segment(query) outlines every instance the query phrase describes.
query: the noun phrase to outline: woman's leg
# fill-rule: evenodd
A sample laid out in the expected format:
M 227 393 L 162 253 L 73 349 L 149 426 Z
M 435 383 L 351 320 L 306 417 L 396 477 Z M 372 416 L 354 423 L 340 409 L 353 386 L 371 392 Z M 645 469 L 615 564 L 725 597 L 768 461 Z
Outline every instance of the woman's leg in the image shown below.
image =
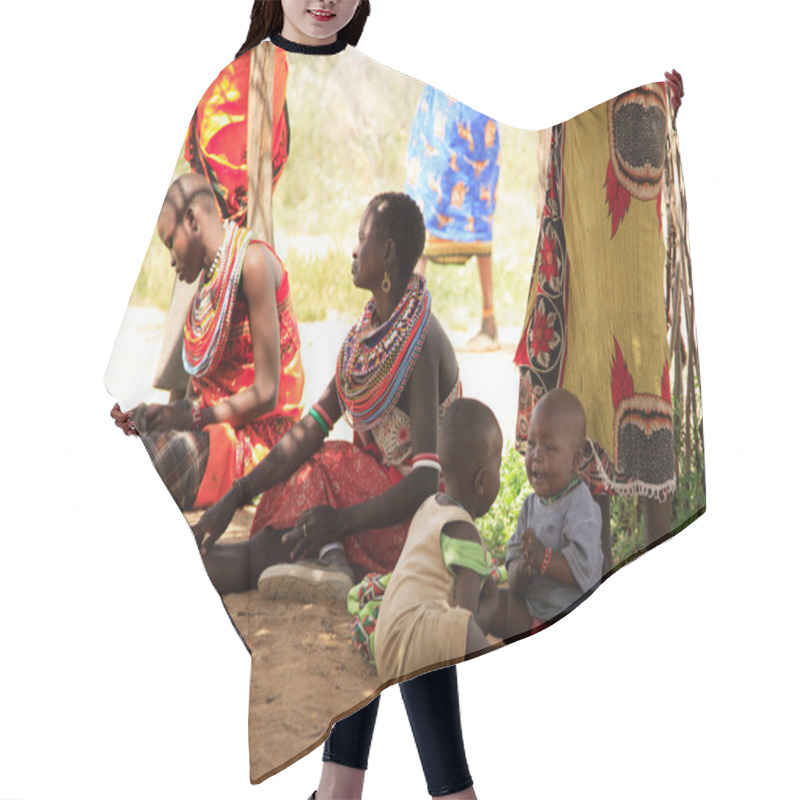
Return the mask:
M 207 466 L 209 455 L 209 435 L 205 432 L 170 431 L 152 433 L 140 432 L 140 438 L 157 472 L 179 508 L 183 511 L 192 510 Z M 146 406 L 139 406 L 135 420 L 138 429 L 144 426 L 143 413 L 138 410 Z
M 371 703 L 352 715 L 336 723 L 324 745 L 323 756 L 323 769 L 315 800 L 347 800 L 360 798 L 371 745 L 380 697 L 376 697 Z
M 672 496 L 670 495 L 665 501 L 661 502 L 653 498 L 643 498 L 645 513 L 645 525 L 646 545 L 652 545 L 670 533 L 672 509 Z
M 264 528 L 246 541 L 215 544 L 202 560 L 210 580 L 220 595 L 250 591 L 257 589 L 259 577 L 266 567 L 289 559 L 289 548 L 281 542 L 281 536 L 286 531 L 277 531 L 271 528 Z
M 490 339 L 495 340 L 498 335 L 498 330 L 494 311 L 493 290 L 492 259 L 492 255 L 481 255 L 476 257 L 479 275 L 482 298 L 482 322 L 480 332 L 486 334 Z
M 475 798 L 472 780 L 467 763 L 462 736 L 456 670 L 454 666 L 424 674 L 400 685 L 401 691 L 425 775 L 431 797 Z

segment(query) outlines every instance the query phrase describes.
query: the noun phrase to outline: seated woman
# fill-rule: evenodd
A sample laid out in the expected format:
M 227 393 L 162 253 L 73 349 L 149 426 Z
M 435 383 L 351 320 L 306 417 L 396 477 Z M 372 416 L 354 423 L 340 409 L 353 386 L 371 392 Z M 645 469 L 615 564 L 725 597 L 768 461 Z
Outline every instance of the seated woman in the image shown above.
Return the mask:
M 412 272 L 425 244 L 425 225 L 418 206 L 404 193 L 385 193 L 372 198 L 363 214 L 351 269 L 353 283 L 373 294 L 360 320 L 350 330 L 339 353 L 335 375 L 310 413 L 292 427 L 253 471 L 235 482 L 230 490 L 193 528 L 211 581 L 221 594 L 255 589 L 264 570 L 271 565 L 320 556 L 320 549 L 343 546 L 346 559 L 358 577 L 369 571 L 389 572 L 396 564 L 406 537 L 409 521 L 423 500 L 435 492 L 439 484 L 437 449 L 439 424 L 448 406 L 460 393 L 457 360 L 452 345 L 430 309 L 430 296 L 423 279 Z M 214 546 L 241 505 L 263 491 L 252 529 L 250 541 Z M 324 442 L 329 430 L 344 413 L 354 428 L 354 442 Z
M 145 404 L 124 413 L 117 403 L 110 414 L 127 434 L 139 434 L 162 480 L 182 510 L 208 507 L 220 499 L 240 477 L 266 456 L 267 452 L 300 417 L 304 379 L 297 322 L 284 267 L 270 246 L 254 240 L 249 230 L 221 220 L 210 184 L 199 174 L 185 174 L 170 186 L 159 216 L 157 228 L 159 236 L 169 251 L 179 279 L 190 284 L 203 272 L 184 327 L 183 362 L 190 375 L 193 398 L 165 405 Z

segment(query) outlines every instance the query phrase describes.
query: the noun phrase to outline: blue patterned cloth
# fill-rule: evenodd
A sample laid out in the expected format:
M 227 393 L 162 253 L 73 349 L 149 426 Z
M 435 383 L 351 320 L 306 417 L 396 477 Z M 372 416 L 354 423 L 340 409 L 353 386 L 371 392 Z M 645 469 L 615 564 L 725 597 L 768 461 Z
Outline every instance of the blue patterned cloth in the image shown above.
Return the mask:
M 491 242 L 499 168 L 500 137 L 497 122 L 429 86 L 425 86 L 412 123 L 407 154 L 405 191 L 413 197 L 422 210 L 429 236 L 454 242 Z

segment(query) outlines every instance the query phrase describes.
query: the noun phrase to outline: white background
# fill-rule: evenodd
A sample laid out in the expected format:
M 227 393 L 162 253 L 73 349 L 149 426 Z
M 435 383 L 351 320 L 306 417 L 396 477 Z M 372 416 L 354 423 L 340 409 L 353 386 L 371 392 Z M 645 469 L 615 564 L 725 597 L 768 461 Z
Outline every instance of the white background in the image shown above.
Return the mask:
M 459 668 L 463 721 L 470 762 L 479 797 L 639 798 L 784 797 L 796 792 L 797 574 L 795 335 L 797 146 L 793 23 L 770 1 L 749 6 L 747 15 L 729 4 L 619 2 L 543 4 L 509 0 L 377 0 L 361 48 L 381 61 L 425 80 L 511 125 L 536 128 L 559 122 L 625 89 L 659 78 L 672 65 L 683 71 L 687 92 L 679 123 L 688 202 L 706 422 L 708 513 L 680 536 L 620 572 L 569 618 L 539 636 Z M 317 752 L 256 788 L 249 785 L 247 743 L 249 660 L 201 568 L 191 537 L 141 449 L 112 426 L 102 376 L 190 115 L 209 82 L 232 57 L 247 29 L 250 1 L 43 2 L 5 5 L 2 15 L 2 270 L 2 537 L 0 576 L 0 798 L 307 798 L 321 768 Z M 364 797 L 425 797 L 425 786 L 397 689 L 385 692 Z

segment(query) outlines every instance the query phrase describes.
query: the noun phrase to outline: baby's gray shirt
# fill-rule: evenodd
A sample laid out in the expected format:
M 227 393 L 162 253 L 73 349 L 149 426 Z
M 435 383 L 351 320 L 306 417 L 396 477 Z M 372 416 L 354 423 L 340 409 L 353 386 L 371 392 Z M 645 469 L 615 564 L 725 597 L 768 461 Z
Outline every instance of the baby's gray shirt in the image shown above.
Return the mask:
M 544 502 L 534 494 L 529 495 L 523 503 L 515 532 L 509 540 L 505 565 L 522 556 L 522 533 L 530 527 L 544 546 L 557 550 L 565 557 L 578 586 L 568 587 L 534 570 L 528 583 L 525 598 L 529 615 L 543 621 L 551 619 L 596 586 L 602 577 L 603 558 L 601 542 L 601 511 L 584 482 L 554 502 Z

